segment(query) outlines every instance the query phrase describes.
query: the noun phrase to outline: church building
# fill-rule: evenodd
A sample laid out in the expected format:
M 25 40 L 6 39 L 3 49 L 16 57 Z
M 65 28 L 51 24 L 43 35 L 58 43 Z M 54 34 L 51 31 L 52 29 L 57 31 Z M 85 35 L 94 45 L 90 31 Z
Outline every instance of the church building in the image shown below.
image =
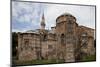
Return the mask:
M 74 62 L 79 60 L 82 55 L 84 56 L 85 55 L 93 55 L 95 53 L 94 42 L 95 36 L 94 38 L 95 29 L 94 29 L 84 26 L 79 25 L 76 21 L 77 20 L 76 17 L 75 17 L 69 13 L 65 13 L 57 17 L 55 23 L 57 24 L 53 27 L 51 27 L 51 30 L 49 30 L 45 29 L 46 24 L 45 21 L 45 17 L 43 13 L 40 24 L 41 28 L 40 29 L 32 30 L 27 31 L 22 33 L 23 32 L 19 32 L 18 35 L 18 48 L 17 46 L 18 54 L 18 60 L 23 61 L 25 61 L 38 60 L 36 59 L 40 60 L 44 59 L 49 60 L 53 59 L 60 60 L 64 60 L 64 62 Z

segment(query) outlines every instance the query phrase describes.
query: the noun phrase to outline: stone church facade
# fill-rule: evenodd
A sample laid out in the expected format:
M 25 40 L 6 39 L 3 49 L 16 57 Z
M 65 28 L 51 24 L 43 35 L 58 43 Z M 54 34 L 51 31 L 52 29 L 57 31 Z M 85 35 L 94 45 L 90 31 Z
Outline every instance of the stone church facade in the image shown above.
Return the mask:
M 94 37 L 95 29 L 93 29 L 88 27 L 77 25 L 79 24 L 75 21 L 78 20 L 72 15 L 68 13 L 65 13 L 61 15 L 56 18 L 56 25 L 55 27 L 51 27 L 51 30 L 46 30 L 45 27 L 46 26 L 45 21 L 44 14 L 42 17 L 41 25 L 41 29 L 37 29 L 36 31 L 32 31 L 32 30 L 22 33 L 18 33 L 18 49 L 17 47 L 18 53 L 18 60 L 23 61 L 28 61 L 40 59 L 40 60 L 45 59 L 49 60 L 52 59 L 58 59 L 56 60 L 62 59 L 66 62 L 74 62 L 79 59 L 80 56 L 83 55 L 93 55 L 95 53 L 94 42 Z

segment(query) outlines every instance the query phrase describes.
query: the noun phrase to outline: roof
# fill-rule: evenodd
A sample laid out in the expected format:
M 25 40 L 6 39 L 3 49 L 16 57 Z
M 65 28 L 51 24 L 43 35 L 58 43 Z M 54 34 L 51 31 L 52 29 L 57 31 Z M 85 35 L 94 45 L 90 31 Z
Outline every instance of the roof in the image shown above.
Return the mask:
M 37 30 L 29 30 L 24 33 L 38 33 L 39 31 L 39 29 L 35 29 Z
M 57 17 L 56 20 L 57 22 L 57 18 L 58 19 L 62 16 L 71 16 L 75 18 L 76 19 L 72 14 L 65 12 L 67 13 L 64 13 Z
M 62 15 L 72 15 L 72 14 L 65 12 L 67 13 L 63 13 Z
M 89 29 L 94 30 L 96 30 L 92 28 L 85 26 L 81 25 L 78 27 L 87 29 L 91 30 Z

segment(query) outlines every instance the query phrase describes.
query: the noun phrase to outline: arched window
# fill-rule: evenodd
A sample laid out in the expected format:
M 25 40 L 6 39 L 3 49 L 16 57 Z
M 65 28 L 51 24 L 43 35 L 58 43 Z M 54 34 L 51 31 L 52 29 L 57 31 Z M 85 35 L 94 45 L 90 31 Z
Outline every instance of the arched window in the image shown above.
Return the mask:
M 24 41 L 25 49 L 26 51 L 28 49 L 29 43 L 29 39 L 25 39 Z
M 87 38 L 87 33 L 83 33 L 81 36 L 81 38 L 82 46 L 86 48 L 87 46 L 88 36 Z
M 61 44 L 65 44 L 65 35 L 63 34 L 61 34 Z
M 73 24 L 71 20 L 69 20 L 67 24 L 67 29 L 68 33 L 73 33 Z
M 82 40 L 82 42 L 86 42 L 87 40 L 87 33 L 83 33 L 81 36 Z
M 47 39 L 47 37 L 46 33 L 43 37 L 43 40 L 46 41 Z

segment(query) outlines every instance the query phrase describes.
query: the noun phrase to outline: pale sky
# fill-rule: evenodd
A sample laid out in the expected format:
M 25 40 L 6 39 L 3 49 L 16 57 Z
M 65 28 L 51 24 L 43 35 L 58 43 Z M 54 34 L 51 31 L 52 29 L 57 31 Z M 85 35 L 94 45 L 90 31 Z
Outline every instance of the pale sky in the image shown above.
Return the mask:
M 95 29 L 95 6 L 86 6 L 80 5 L 82 6 L 78 5 L 72 5 L 56 4 L 42 3 L 26 2 L 19 2 L 13 1 L 12 4 L 12 31 L 17 31 L 15 32 L 22 31 L 32 30 L 39 29 L 40 27 L 41 17 L 43 13 L 44 12 L 46 27 L 46 29 L 50 29 L 53 26 L 55 26 L 56 20 L 57 17 L 64 13 L 69 13 L 76 17 L 77 21 L 78 24 L 81 25 L 89 27 Z

